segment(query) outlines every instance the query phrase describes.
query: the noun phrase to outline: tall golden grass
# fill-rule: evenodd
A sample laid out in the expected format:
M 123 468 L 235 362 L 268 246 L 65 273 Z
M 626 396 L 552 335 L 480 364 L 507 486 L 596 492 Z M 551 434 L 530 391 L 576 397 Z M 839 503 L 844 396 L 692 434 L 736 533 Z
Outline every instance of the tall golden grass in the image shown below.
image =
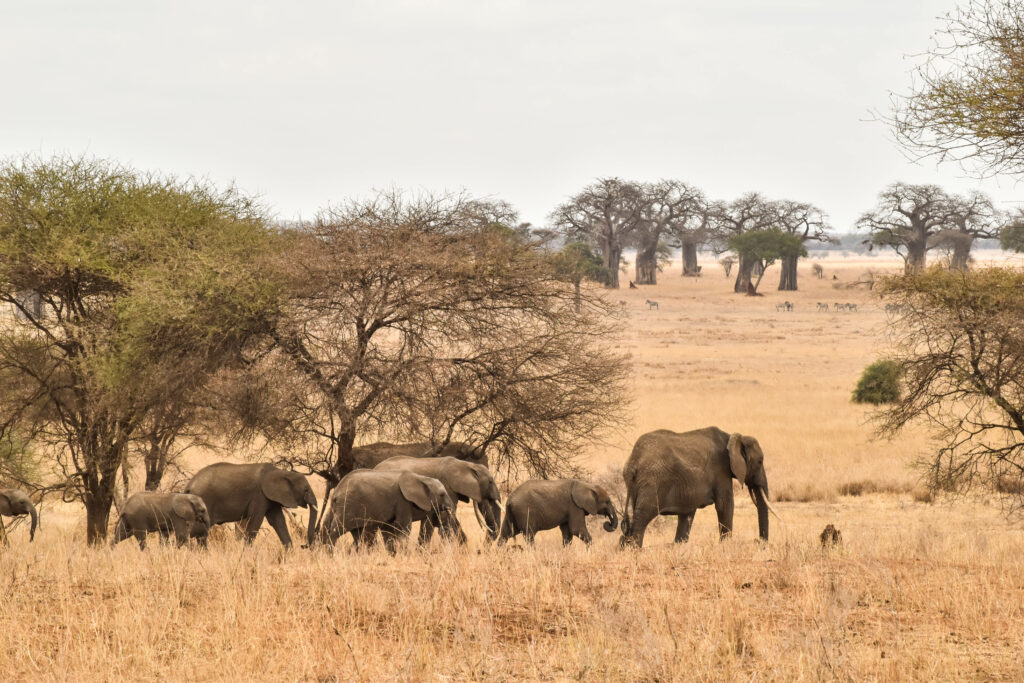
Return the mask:
M 644 550 L 619 552 L 616 538 L 593 523 L 594 546 L 561 548 L 558 531 L 539 535 L 536 549 L 489 547 L 482 543 L 469 510 L 461 510 L 471 543 L 463 548 L 440 544 L 399 553 L 283 550 L 269 531 L 249 548 L 219 529 L 208 552 L 152 545 L 144 554 L 130 540 L 112 549 L 87 550 L 79 508 L 48 506 L 36 542 L 29 546 L 24 525 L 11 532 L 11 546 L 0 550 L 0 667 L 4 680 L 509 680 L 1024 679 L 1024 537 L 1019 524 L 1003 517 L 995 500 L 932 501 L 920 491 L 911 462 L 929 446 L 921 433 L 894 443 L 873 440 L 865 411 L 848 400 L 859 371 L 880 353 L 885 314 L 867 291 L 832 290 L 832 280 L 811 280 L 809 265 L 801 270 L 801 292 L 774 292 L 775 269 L 766 274 L 763 299 L 734 296 L 721 271 L 706 263 L 703 279 L 683 279 L 671 268 L 658 286 L 610 294 L 626 302 L 620 345 L 632 353 L 635 368 L 633 424 L 611 443 L 596 446 L 587 463 L 599 477 L 620 467 L 637 435 L 654 428 L 687 429 L 711 424 L 757 436 L 765 450 L 769 483 L 785 523 L 773 522 L 771 543 L 758 543 L 753 505 L 738 495 L 735 536 L 719 544 L 712 510 L 698 512 L 689 544 L 673 545 L 674 517 L 652 525 Z M 848 281 L 877 260 L 822 260 L 828 275 Z M 830 522 L 842 531 L 843 545 L 823 551 L 817 535 Z M 859 313 L 816 313 L 817 301 L 858 302 Z M 794 301 L 794 313 L 775 312 L 775 302 Z M 658 311 L 642 305 L 646 297 L 660 301 Z

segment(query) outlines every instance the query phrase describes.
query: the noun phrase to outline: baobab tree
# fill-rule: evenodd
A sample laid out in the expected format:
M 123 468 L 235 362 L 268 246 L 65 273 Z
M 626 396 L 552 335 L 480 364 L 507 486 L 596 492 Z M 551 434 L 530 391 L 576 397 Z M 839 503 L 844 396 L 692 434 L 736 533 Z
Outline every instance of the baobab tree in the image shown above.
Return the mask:
M 663 180 L 656 183 L 641 184 L 641 219 L 634 234 L 634 241 L 637 247 L 635 284 L 656 284 L 659 250 L 663 245 L 662 238 L 667 235 L 685 234 L 695 228 L 691 224 L 700 217 L 704 201 L 700 190 L 683 182 L 674 180 Z M 696 252 L 694 244 L 694 262 Z
M 775 202 L 777 219 L 774 225 L 783 232 L 798 237 L 802 245 L 810 241 L 829 242 L 829 227 L 824 212 L 811 204 L 787 200 Z M 797 291 L 797 278 L 798 250 L 787 250 L 780 257 L 781 271 L 778 289 L 782 291 Z
M 946 248 L 950 251 L 949 266 L 952 270 L 967 270 L 974 239 L 998 237 L 1000 228 L 1005 219 L 995 208 L 990 198 L 980 192 L 975 191 L 966 196 L 953 196 L 949 199 L 945 227 L 929 238 L 928 248 Z
M 551 223 L 571 240 L 584 240 L 592 244 L 600 251 L 608 276 L 607 287 L 619 288 L 619 274 L 622 251 L 632 238 L 644 219 L 644 192 L 637 184 L 617 178 L 604 178 L 596 181 L 556 208 L 550 217 Z
M 777 219 L 777 209 L 774 202 L 755 192 L 750 192 L 729 203 L 717 202 L 710 207 L 710 213 L 712 228 L 715 239 L 726 244 L 730 238 L 750 232 L 765 230 L 774 226 Z M 754 268 L 761 261 L 739 252 L 736 278 L 733 292 L 747 294 L 751 287 L 751 279 Z
M 951 202 L 950 197 L 940 188 L 934 185 L 915 185 L 897 182 L 885 188 L 879 195 L 876 207 L 862 215 L 857 222 L 858 227 L 869 231 L 869 248 L 876 246 L 893 248 L 904 260 L 907 274 L 925 268 L 929 239 L 948 225 Z

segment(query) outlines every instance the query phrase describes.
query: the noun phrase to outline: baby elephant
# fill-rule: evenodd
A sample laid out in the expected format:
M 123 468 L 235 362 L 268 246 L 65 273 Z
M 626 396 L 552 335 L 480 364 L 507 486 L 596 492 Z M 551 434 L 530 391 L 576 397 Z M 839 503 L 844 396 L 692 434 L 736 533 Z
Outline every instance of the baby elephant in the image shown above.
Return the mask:
M 574 535 L 590 545 L 592 539 L 586 525 L 586 516 L 598 513 L 608 518 L 603 527 L 608 532 L 614 531 L 618 525 L 616 510 L 608 494 L 604 488 L 576 479 L 556 480 L 530 480 L 517 487 L 508 497 L 505 514 L 498 541 L 499 545 L 521 533 L 531 545 L 537 531 L 558 527 L 561 531 L 564 545 L 569 544 Z
M 146 491 L 133 494 L 126 502 L 117 525 L 112 546 L 134 535 L 143 550 L 146 546 L 147 533 L 159 532 L 165 541 L 173 530 L 179 547 L 187 543 L 189 537 L 198 538 L 200 545 L 205 547 L 211 523 L 210 517 L 206 506 L 202 499 L 195 495 L 180 493 L 171 493 Z

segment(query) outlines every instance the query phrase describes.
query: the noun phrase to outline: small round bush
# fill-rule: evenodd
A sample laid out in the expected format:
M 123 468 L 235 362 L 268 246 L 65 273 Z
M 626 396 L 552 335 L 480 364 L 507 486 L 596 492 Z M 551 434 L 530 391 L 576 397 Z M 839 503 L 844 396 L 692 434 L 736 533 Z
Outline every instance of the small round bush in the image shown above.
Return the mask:
M 852 395 L 852 400 L 857 403 L 866 403 L 877 405 L 896 402 L 900 399 L 900 383 L 903 373 L 901 366 L 896 362 L 889 360 L 879 360 L 866 367 L 862 374 Z

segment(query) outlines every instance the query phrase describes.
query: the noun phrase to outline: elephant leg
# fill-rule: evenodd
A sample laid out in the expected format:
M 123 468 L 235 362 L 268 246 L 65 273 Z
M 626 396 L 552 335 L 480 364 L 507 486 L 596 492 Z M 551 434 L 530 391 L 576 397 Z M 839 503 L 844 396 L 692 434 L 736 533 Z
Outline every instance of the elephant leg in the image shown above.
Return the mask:
M 532 528 L 528 528 L 523 530 L 523 535 L 528 545 L 533 546 L 535 540 L 536 530 Z
M 570 510 L 569 523 L 571 534 L 579 538 L 589 546 L 592 542 L 592 538 L 586 524 L 586 515 L 580 508 L 573 506 L 573 509 Z
M 174 525 L 174 530 L 176 542 L 176 546 L 179 548 L 187 544 L 189 536 L 189 524 L 183 520 L 175 520 Z
M 431 514 L 420 522 L 420 527 L 418 540 L 419 544 L 424 545 L 429 544 L 433 537 L 435 526 L 440 526 L 435 515 Z M 442 536 L 448 536 L 446 531 L 442 526 L 441 531 Z
M 115 529 L 115 533 L 111 545 L 116 545 L 127 538 L 130 534 L 123 517 L 118 522 Z M 1 521 L 0 525 L 2 525 Z
M 255 539 L 262 524 L 265 516 L 265 512 L 253 513 L 243 521 L 243 536 L 247 544 L 251 544 Z
M 658 515 L 658 511 L 656 507 L 652 505 L 646 506 L 637 505 L 630 526 L 630 534 L 622 536 L 620 543 L 620 547 L 631 544 L 642 547 L 646 529 L 653 519 Z
M 567 521 L 559 526 L 562 536 L 563 547 L 568 545 L 572 542 L 573 534 Z
M 506 510 L 505 516 L 501 525 L 497 541 L 497 545 L 502 545 L 507 541 L 515 537 L 518 532 L 515 530 L 515 526 L 510 512 Z
M 138 529 L 133 532 L 133 534 L 138 542 L 141 550 L 145 550 L 147 541 L 147 534 L 146 530 L 142 529 Z
M 734 502 L 730 483 L 730 487 L 727 493 L 717 496 L 716 495 L 715 506 L 719 524 L 720 540 L 732 534 L 734 510 Z
M 266 515 L 267 520 L 276 533 L 285 548 L 290 548 L 292 543 L 282 508 L 275 505 L 268 509 Z
M 446 522 L 441 524 L 440 527 L 446 538 L 450 540 L 454 538 L 461 545 L 467 544 L 467 537 L 462 528 L 460 523 L 456 517 L 452 514 Z
M 675 538 L 675 543 L 687 542 L 689 537 L 695 512 L 692 512 L 688 514 L 681 514 L 678 516 L 678 520 Z

